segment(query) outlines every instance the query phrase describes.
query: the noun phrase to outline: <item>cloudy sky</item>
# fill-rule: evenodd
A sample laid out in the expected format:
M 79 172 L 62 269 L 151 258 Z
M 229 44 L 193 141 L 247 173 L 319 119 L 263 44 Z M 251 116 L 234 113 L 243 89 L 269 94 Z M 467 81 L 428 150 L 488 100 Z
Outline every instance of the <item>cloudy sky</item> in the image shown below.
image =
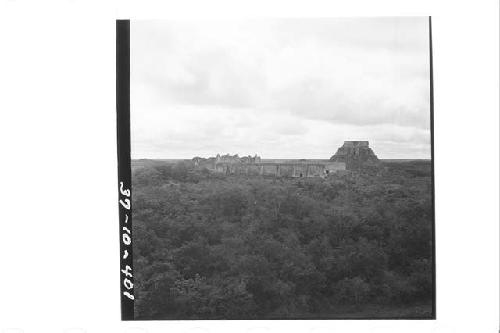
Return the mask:
M 265 158 L 329 158 L 345 140 L 368 140 L 379 158 L 430 158 L 428 18 L 416 18 L 287 19 L 234 21 L 131 21 L 131 108 L 132 158 L 185 158 L 213 156 L 218 153 L 249 155 L 257 154 Z

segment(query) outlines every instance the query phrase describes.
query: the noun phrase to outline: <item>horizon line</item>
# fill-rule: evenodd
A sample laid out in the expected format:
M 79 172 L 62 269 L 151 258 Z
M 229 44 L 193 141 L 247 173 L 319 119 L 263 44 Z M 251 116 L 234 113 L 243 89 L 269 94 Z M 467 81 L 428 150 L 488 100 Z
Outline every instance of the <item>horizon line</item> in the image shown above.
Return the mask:
M 136 157 L 130 159 L 132 160 L 190 160 L 196 157 L 202 157 L 200 156 L 194 156 L 190 158 L 170 157 Z M 262 160 L 330 160 L 330 158 L 270 158 L 268 157 L 266 158 L 259 156 Z M 380 160 L 432 160 L 432 157 L 423 158 L 413 157 L 406 157 L 390 158 L 376 157 Z M 240 157 L 247 157 L 250 155 L 237 155 Z M 220 155 L 223 156 L 225 155 Z M 230 155 L 233 156 L 235 155 Z M 210 156 L 213 157 L 215 156 Z

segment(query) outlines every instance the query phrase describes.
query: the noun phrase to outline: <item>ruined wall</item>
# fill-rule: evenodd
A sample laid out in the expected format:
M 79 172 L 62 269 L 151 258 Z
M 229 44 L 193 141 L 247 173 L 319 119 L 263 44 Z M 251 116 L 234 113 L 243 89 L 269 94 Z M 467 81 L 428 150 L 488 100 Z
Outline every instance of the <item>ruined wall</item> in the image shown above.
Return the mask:
M 241 167 L 247 170 L 246 174 L 251 175 L 260 175 L 261 171 L 261 166 L 256 164 L 251 164 L 242 166 Z
M 291 177 L 294 175 L 294 171 L 293 165 L 283 164 L 284 165 L 279 165 L 279 176 L 286 177 Z
M 213 168 L 208 168 L 208 169 L 219 173 L 241 175 L 257 175 L 281 177 L 325 177 L 332 173 L 346 169 L 345 163 L 338 162 L 314 163 L 309 163 L 306 161 L 301 160 L 294 163 L 276 163 L 231 163 L 220 162 L 215 164 Z
M 297 164 L 293 166 L 294 170 L 293 177 L 306 177 L 307 175 L 307 166 L 305 165 Z
M 268 164 L 262 164 L 261 166 L 262 170 L 261 174 L 264 175 L 277 175 L 279 166 L 278 165 Z
M 312 164 L 310 165 L 308 165 L 307 176 L 310 177 L 316 177 L 323 176 L 325 173 L 325 167 L 324 165 Z
M 343 170 L 346 170 L 346 164 L 342 162 L 332 162 L 325 164 L 325 172 L 329 173 L 331 172 L 335 172 Z

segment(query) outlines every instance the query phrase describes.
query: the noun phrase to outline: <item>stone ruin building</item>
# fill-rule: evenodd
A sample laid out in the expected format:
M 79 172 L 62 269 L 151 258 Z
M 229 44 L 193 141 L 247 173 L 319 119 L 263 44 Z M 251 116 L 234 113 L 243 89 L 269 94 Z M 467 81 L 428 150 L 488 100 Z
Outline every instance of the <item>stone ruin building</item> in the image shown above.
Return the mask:
M 253 156 L 253 157 L 249 155 L 247 156 L 239 157 L 238 154 L 232 156 L 228 154 L 224 155 L 217 154 L 215 158 L 216 163 L 247 163 L 245 164 L 252 163 L 259 163 L 261 162 L 261 158 L 257 155 Z
M 210 169 L 215 170 L 217 165 L 242 164 L 246 164 L 244 165 L 255 163 L 261 163 L 261 158 L 257 155 L 253 156 L 244 156 L 240 158 L 238 154 L 234 155 L 227 154 L 223 155 L 218 154 L 214 157 L 205 158 L 199 157 L 193 157 L 192 161 L 196 167 L 204 167 L 210 170 Z
M 357 170 L 365 167 L 376 166 L 379 164 L 379 160 L 373 151 L 369 146 L 369 141 L 344 141 L 344 143 L 330 159 L 331 161 L 338 162 L 342 162 L 346 164 L 346 170 Z
M 213 172 L 228 174 L 261 175 L 267 175 L 279 177 L 326 177 L 331 174 L 348 170 L 356 170 L 366 165 L 377 165 L 378 159 L 369 146 L 368 141 L 345 141 L 343 146 L 339 148 L 336 154 L 329 159 L 317 160 L 300 159 L 292 160 L 283 160 L 261 159 L 259 155 L 238 157 L 238 154 L 234 155 L 227 154 L 223 155 L 218 154 L 214 157 L 204 158 L 200 157 L 196 157 L 191 160 L 196 168 L 205 168 Z

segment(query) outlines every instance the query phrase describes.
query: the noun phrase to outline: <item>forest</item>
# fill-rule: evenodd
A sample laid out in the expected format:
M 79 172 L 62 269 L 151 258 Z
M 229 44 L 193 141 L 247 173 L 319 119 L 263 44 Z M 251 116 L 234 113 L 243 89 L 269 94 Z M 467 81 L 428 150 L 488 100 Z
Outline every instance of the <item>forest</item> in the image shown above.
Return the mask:
M 433 258 L 433 207 L 431 161 L 423 160 L 384 162 L 377 168 L 331 175 L 326 178 L 280 178 L 272 176 L 223 175 L 196 169 L 188 162 L 147 164 L 133 169 L 132 199 L 133 221 L 133 247 L 136 319 L 212 319 L 363 318 L 433 318 L 434 279 Z

